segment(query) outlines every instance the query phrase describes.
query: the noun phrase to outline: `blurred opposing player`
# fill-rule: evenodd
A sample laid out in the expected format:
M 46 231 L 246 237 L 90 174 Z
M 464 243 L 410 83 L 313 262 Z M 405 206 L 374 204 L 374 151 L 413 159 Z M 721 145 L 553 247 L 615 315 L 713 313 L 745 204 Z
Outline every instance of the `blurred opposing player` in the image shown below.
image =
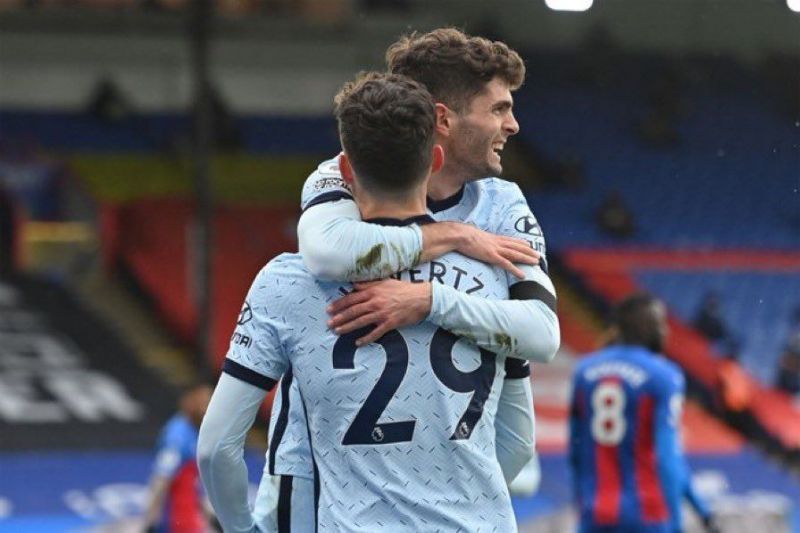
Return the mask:
M 356 285 L 357 291 L 331 304 L 332 325 L 343 335 L 372 323 L 378 326 L 359 341 L 368 343 L 387 331 L 427 319 L 452 332 L 468 336 L 482 348 L 510 358 L 497 412 L 497 457 L 507 481 L 511 482 L 534 455 L 532 395 L 527 360 L 550 361 L 559 346 L 560 334 L 555 312 L 556 292 L 547 274 L 544 235 L 517 185 L 489 176 L 501 173 L 500 154 L 507 138 L 518 132 L 511 93 L 524 81 L 525 67 L 519 55 L 503 43 L 466 35 L 452 27 L 400 38 L 387 52 L 388 69 L 424 83 L 436 101 L 436 142 L 445 149 L 445 165 L 431 177 L 426 204 L 437 224 L 392 227 L 364 222 L 335 159 L 323 162 L 305 183 L 302 198 L 303 213 L 297 230 L 304 263 L 314 275 L 327 279 L 355 281 L 383 278 L 409 268 L 409 278 Z M 270 512 L 281 516 L 295 528 L 313 529 L 302 510 L 313 495 L 313 473 L 304 414 L 296 383 L 282 382 L 272 414 L 267 470 L 282 477 L 276 483 L 284 487 L 277 511 L 256 504 L 257 522 Z M 456 288 L 443 283 L 443 267 L 434 259 L 452 249 L 506 269 L 509 300 L 487 299 L 458 291 L 458 283 L 468 283 L 457 270 Z M 273 501 L 268 496 L 274 484 L 264 477 L 258 501 Z M 429 260 L 433 266 L 429 273 L 412 267 Z
M 207 531 L 206 509 L 197 469 L 196 454 L 199 428 L 211 396 L 211 387 L 205 384 L 197 384 L 188 389 L 182 394 L 179 405 L 179 411 L 166 424 L 159 437 L 156 458 L 149 486 L 149 495 L 145 517 L 145 530 L 163 533 L 203 533 Z
M 496 457 L 494 419 L 505 370 L 505 357 L 483 350 L 428 321 L 385 333 L 374 343 L 356 346 L 366 329 L 338 336 L 326 326 L 326 306 L 351 285 L 319 281 L 308 272 L 298 254 L 283 254 L 269 263 L 257 276 L 246 299 L 246 320 L 240 319 L 219 382 L 200 432 L 199 456 L 202 476 L 211 500 L 226 531 L 249 526 L 246 502 L 239 500 L 238 510 L 229 504 L 230 496 L 244 490 L 246 479 L 240 448 L 246 426 L 251 424 L 261 399 L 283 374 L 297 384 L 306 414 L 314 467 L 318 472 L 317 528 L 321 531 L 515 531 L 516 527 L 506 484 Z M 430 171 L 440 169 L 444 152 L 432 142 L 435 117 L 432 97 L 421 85 L 402 77 L 373 74 L 345 86 L 337 98 L 337 115 L 344 152 L 339 163 L 364 217 L 382 225 L 426 224 L 433 221 L 425 212 L 425 191 Z M 481 297 L 506 298 L 509 292 L 502 270 L 454 253 L 440 257 L 438 270 L 432 263 L 418 266 L 421 272 L 439 270 L 442 282 Z M 400 277 L 409 278 L 417 274 L 406 270 Z
M 684 376 L 677 366 L 660 355 L 667 333 L 666 310 L 664 304 L 650 295 L 642 293 L 631 296 L 619 303 L 615 310 L 614 319 L 618 343 L 583 358 L 574 371 L 570 418 L 569 457 L 573 472 L 573 488 L 580 515 L 580 532 L 670 532 L 682 530 L 680 506 L 683 497 L 687 498 L 710 527 L 710 514 L 705 504 L 694 491 L 680 440 L 679 429 L 684 393 Z

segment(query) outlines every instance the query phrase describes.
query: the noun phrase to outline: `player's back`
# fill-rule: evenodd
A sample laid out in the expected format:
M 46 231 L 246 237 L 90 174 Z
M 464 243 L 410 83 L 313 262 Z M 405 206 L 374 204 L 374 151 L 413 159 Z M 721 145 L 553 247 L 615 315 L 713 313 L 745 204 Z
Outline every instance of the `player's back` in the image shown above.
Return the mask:
M 321 488 L 318 512 L 319 530 L 354 531 L 515 531 L 515 522 L 506 486 L 496 458 L 494 420 L 504 372 L 505 360 L 427 322 L 387 333 L 377 343 L 357 348 L 354 341 L 364 334 L 363 330 L 339 337 L 327 328 L 325 306 L 352 288 L 349 284 L 315 281 L 306 270 L 299 255 L 284 255 L 271 262 L 267 269 L 269 283 L 283 288 L 277 296 L 288 305 L 277 303 L 290 327 L 283 342 L 308 415 L 309 433 Z M 507 286 L 503 272 L 457 254 L 451 254 L 399 274 L 400 279 L 413 282 L 430 281 L 447 284 L 474 295 L 495 298 L 507 298 Z
M 613 346 L 585 358 L 575 370 L 571 420 L 570 454 L 580 510 L 582 530 L 587 531 L 612 526 L 620 530 L 653 531 L 668 531 L 672 504 L 675 499 L 673 474 L 663 458 L 671 452 L 680 410 L 682 375 L 673 364 L 638 346 Z

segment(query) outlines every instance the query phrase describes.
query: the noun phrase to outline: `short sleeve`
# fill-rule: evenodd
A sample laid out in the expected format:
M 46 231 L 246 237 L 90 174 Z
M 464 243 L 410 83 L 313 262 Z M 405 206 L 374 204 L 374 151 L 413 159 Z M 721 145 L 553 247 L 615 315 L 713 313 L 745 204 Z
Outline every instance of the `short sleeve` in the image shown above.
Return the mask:
M 180 426 L 173 423 L 168 425 L 164 430 L 160 438 L 153 468 L 153 474 L 160 477 L 173 478 L 184 461 L 184 455 L 185 439 L 180 430 Z
M 291 284 L 291 280 L 277 272 L 281 267 L 269 263 L 256 277 L 247 295 L 236 322 L 236 326 L 229 345 L 229 349 L 223 367 L 223 371 L 243 381 L 266 390 L 272 389 L 288 367 L 289 363 L 284 346 L 290 334 L 289 326 L 292 322 L 288 314 L 291 307 L 288 302 L 289 294 L 285 289 Z
M 304 184 L 301 196 L 301 209 L 304 211 L 312 206 L 327 202 L 353 198 L 350 189 L 340 173 L 338 162 L 338 158 L 333 158 L 320 164 L 316 170 L 309 175 Z

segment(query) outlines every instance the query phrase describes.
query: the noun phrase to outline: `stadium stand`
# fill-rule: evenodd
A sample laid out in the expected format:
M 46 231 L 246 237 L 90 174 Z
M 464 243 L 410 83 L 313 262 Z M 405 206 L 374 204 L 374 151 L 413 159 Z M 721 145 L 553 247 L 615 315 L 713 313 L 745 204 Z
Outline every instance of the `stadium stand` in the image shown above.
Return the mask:
M 102 318 L 95 315 L 77 298 L 58 284 L 24 276 L 0 280 L 0 434 L 0 450 L 7 451 L 81 448 L 90 443 L 96 449 L 149 446 L 168 415 L 175 400 L 174 390 L 148 369 L 141 365 L 125 342 L 116 335 Z
M 579 285 L 608 302 L 636 288 L 649 288 L 670 304 L 676 338 L 669 351 L 695 382 L 714 391 L 720 366 L 718 354 L 687 325 L 702 294 L 711 287 L 725 295 L 728 321 L 742 338 L 742 364 L 756 379 L 751 410 L 773 442 L 790 450 L 800 449 L 800 416 L 788 397 L 769 390 L 791 311 L 799 303 L 800 216 L 797 212 L 800 122 L 763 103 L 769 90 L 757 74 L 723 59 L 693 58 L 674 65 L 655 57 L 624 58 L 603 77 L 565 70 L 559 53 L 527 54 L 533 76 L 515 98 L 524 140 L 548 157 L 579 159 L 584 183 L 562 189 L 551 185 L 528 191 L 530 204 L 544 228 L 551 254 L 563 256 L 565 269 L 554 268 L 557 276 L 577 276 L 559 281 L 562 328 L 566 348 L 555 365 L 535 368 L 538 427 L 545 477 L 564 477 L 565 406 L 564 387 L 574 356 L 596 348 L 601 327 Z M 177 337 L 191 343 L 196 322 L 189 296 L 188 243 L 191 183 L 185 157 L 190 121 L 178 115 L 131 115 L 112 122 L 86 114 L 3 110 L 0 114 L 3 139 L 26 139 L 32 145 L 64 156 L 60 159 L 100 203 L 100 238 L 108 268 L 125 267 Z M 234 119 L 241 141 L 238 152 L 215 158 L 216 236 L 220 249 L 214 259 L 216 274 L 214 354 L 221 358 L 243 295 L 254 272 L 273 254 L 294 247 L 293 231 L 301 182 L 318 160 L 339 150 L 333 121 L 328 118 L 253 116 Z M 724 473 L 737 492 L 767 487 L 800 499 L 796 484 L 692 402 L 687 410 L 688 437 L 693 454 L 693 467 Z M 637 128 L 653 109 L 653 81 L 677 71 L 676 100 L 668 118 L 676 136 L 673 144 L 657 148 L 644 142 Z M 636 234 L 622 241 L 599 231 L 593 216 L 601 199 L 619 190 L 636 219 Z M 539 499 L 515 502 L 520 520 L 562 509 L 569 498 L 565 487 L 550 484 Z M 140 480 L 145 457 L 119 457 L 126 470 L 115 479 Z M 61 465 L 85 460 L 69 456 Z M 749 474 L 754 470 L 764 477 L 759 482 Z
M 724 295 L 724 310 L 727 321 L 737 335 L 742 332 L 740 362 L 750 373 L 766 385 L 774 383 L 776 369 L 790 325 L 787 319 L 800 300 L 800 277 L 795 273 L 782 273 L 711 271 L 687 272 L 648 271 L 636 274 L 638 280 L 646 288 L 663 296 L 673 311 L 686 322 L 690 322 L 698 302 L 698 298 L 705 290 L 712 289 Z
M 648 74 L 658 74 L 658 60 L 631 59 L 601 87 L 570 80 L 568 73 L 560 72 L 557 59 L 534 57 L 530 61 L 537 74 L 518 98 L 520 135 L 555 158 L 566 153 L 578 156 L 584 165 L 585 187 L 577 190 L 540 190 L 529 198 L 537 214 L 544 222 L 550 244 L 562 248 L 579 245 L 614 246 L 620 242 L 602 233 L 591 222 L 597 203 L 611 191 L 619 190 L 633 209 L 640 230 L 626 243 L 669 246 L 744 247 L 790 249 L 800 247 L 800 220 L 796 211 L 800 158 L 796 148 L 800 139 L 800 121 L 758 99 L 768 91 L 768 84 L 740 66 L 700 59 L 685 60 L 678 115 L 679 142 L 668 150 L 644 147 L 634 131 L 634 123 L 647 109 Z M 704 77 L 692 76 L 692 72 L 707 72 Z M 746 205 L 747 220 L 741 219 Z

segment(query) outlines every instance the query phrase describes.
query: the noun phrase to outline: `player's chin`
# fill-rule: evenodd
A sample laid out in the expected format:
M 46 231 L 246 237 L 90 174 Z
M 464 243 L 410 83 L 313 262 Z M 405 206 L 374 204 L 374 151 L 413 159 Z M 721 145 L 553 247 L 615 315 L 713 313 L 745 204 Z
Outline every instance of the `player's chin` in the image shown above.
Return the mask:
M 487 170 L 489 175 L 499 176 L 502 171 L 502 162 L 500 154 L 492 151 L 487 161 Z
M 502 166 L 500 162 L 491 162 L 487 165 L 487 169 L 486 176 L 500 176 L 502 172 Z

